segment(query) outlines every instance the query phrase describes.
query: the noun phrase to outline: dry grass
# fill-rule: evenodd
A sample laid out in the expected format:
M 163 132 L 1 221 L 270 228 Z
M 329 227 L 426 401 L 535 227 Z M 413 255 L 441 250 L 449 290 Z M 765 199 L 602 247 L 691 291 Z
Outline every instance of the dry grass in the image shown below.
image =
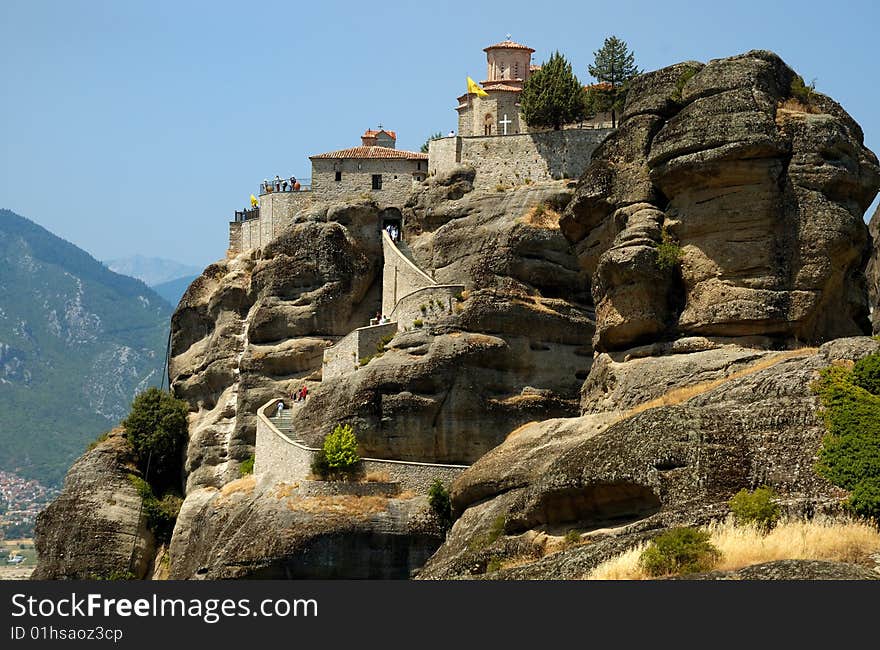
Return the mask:
M 366 473 L 363 481 L 368 482 L 387 483 L 391 481 L 391 477 L 387 471 L 374 471 Z
M 638 405 L 626 412 L 623 417 L 627 417 L 655 407 L 679 404 L 695 396 L 703 394 L 727 382 L 750 375 L 773 366 L 787 359 L 811 355 L 817 352 L 818 348 L 801 348 L 796 350 L 791 350 L 771 355 L 741 370 L 720 378 L 705 382 L 672 390 L 661 396 Z
M 319 514 L 364 515 L 377 514 L 386 510 L 389 499 L 383 496 L 372 496 L 335 495 L 331 496 L 313 496 L 289 502 L 287 507 L 291 510 Z
M 393 497 L 400 500 L 407 500 L 412 499 L 418 496 L 418 494 L 412 490 L 405 490 Z
M 560 214 L 552 208 L 544 204 L 541 204 L 533 207 L 522 216 L 521 221 L 527 225 L 539 228 L 553 230 L 559 230 L 559 224 Z
M 248 493 L 252 492 L 256 484 L 255 476 L 249 475 L 224 485 L 220 490 L 221 497 L 228 497 L 235 493 Z
M 777 106 L 777 121 L 779 118 L 779 112 L 792 114 L 793 113 L 819 114 L 822 112 L 818 107 L 805 103 L 801 100 L 795 97 L 791 97 L 779 102 Z
M 880 551 L 880 530 L 865 522 L 816 518 L 810 521 L 794 520 L 783 521 L 766 535 L 762 535 L 756 528 L 749 526 L 736 526 L 730 521 L 709 526 L 710 542 L 720 550 L 723 555 L 715 569 L 728 571 L 770 561 L 794 559 L 837 561 L 855 563 L 867 563 L 870 555 Z M 599 565 L 586 576 L 591 580 L 636 580 L 651 579 L 639 566 L 639 557 L 649 543 L 644 543 Z
M 280 483 L 275 486 L 274 495 L 276 499 L 280 499 L 290 497 L 299 486 L 299 484 L 297 483 L 290 484 L 286 483 Z

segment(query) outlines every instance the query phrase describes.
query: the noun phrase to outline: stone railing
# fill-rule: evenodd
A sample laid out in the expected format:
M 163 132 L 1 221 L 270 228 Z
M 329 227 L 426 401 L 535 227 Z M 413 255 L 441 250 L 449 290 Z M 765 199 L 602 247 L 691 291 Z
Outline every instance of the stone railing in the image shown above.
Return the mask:
M 391 313 L 401 298 L 419 289 L 436 285 L 435 281 L 417 266 L 399 250 L 386 231 L 382 230 L 382 236 L 384 261 L 383 274 L 382 313 L 386 315 Z
M 433 323 L 441 318 L 454 313 L 454 309 L 460 295 L 464 289 L 464 285 L 443 285 L 436 284 L 416 290 L 405 296 L 398 301 L 391 314 L 391 320 L 395 321 L 398 332 L 415 327 L 419 327 Z
M 350 373 L 360 367 L 360 360 L 376 354 L 382 338 L 395 334 L 398 328 L 396 323 L 390 322 L 384 324 L 367 326 L 356 329 L 338 341 L 331 347 L 324 350 L 322 369 L 322 380 Z
M 271 420 L 270 414 L 274 412 L 279 399 L 273 399 L 257 410 L 257 423 L 254 473 L 266 476 L 278 482 L 287 482 L 308 480 L 312 461 L 319 449 L 307 446 L 294 440 L 280 431 Z M 386 459 L 361 458 L 364 473 L 386 474 L 392 482 L 398 483 L 402 489 L 425 494 L 435 479 L 439 479 L 447 487 L 469 466 L 461 465 L 427 463 Z

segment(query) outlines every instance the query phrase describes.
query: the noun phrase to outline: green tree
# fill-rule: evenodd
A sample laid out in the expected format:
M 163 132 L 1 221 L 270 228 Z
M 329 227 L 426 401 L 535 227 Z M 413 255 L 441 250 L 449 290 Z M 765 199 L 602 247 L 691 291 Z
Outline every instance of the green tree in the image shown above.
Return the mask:
M 436 515 L 444 530 L 448 530 L 452 524 L 452 516 L 451 499 L 448 491 L 441 481 L 436 477 L 429 488 L 428 495 L 429 506 Z
M 763 486 L 751 492 L 745 489 L 741 490 L 729 500 L 728 504 L 735 517 L 737 524 L 744 525 L 753 525 L 760 530 L 766 532 L 772 528 L 780 516 L 780 508 L 774 501 L 776 494 L 772 488 Z
M 648 574 L 652 576 L 693 573 L 711 570 L 721 557 L 720 551 L 709 541 L 710 536 L 707 532 L 689 527 L 682 527 L 671 529 L 657 536 L 641 554 L 639 562 Z
M 583 120 L 586 116 L 583 88 L 572 70 L 572 66 L 559 52 L 555 52 L 541 68 L 529 76 L 524 85 L 520 98 L 522 115 L 529 126 L 548 127 L 558 130 L 565 124 Z
M 186 402 L 176 399 L 169 393 L 152 386 L 137 395 L 134 400 L 129 415 L 122 423 L 125 430 L 125 436 L 132 446 L 137 456 L 139 464 L 149 482 L 161 493 L 168 487 L 179 488 L 182 465 L 183 446 L 187 435 L 187 420 L 188 406 Z
M 323 445 L 323 450 L 328 468 L 332 471 L 348 472 L 354 469 L 360 459 L 357 453 L 357 440 L 351 425 L 340 425 L 336 426 L 332 432 L 326 436 Z
M 634 53 L 630 52 L 626 43 L 613 35 L 605 39 L 603 46 L 594 53 L 594 64 L 588 67 L 589 74 L 595 78 L 602 84 L 608 84 L 590 90 L 595 93 L 594 97 L 595 107 L 599 110 L 610 110 L 612 114 L 612 126 L 616 128 L 616 115 L 623 107 L 629 80 L 643 72 L 636 67 Z
M 440 132 L 436 132 L 428 137 L 420 149 L 421 153 L 429 153 L 429 143 L 434 140 L 444 138 L 443 134 Z

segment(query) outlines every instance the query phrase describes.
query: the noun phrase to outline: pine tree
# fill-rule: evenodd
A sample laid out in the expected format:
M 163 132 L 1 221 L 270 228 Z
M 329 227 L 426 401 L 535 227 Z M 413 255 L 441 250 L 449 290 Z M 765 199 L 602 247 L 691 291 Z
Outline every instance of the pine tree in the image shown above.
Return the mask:
M 612 110 L 612 126 L 616 128 L 616 112 L 622 109 L 626 94 L 628 82 L 636 76 L 642 73 L 635 65 L 634 53 L 630 52 L 626 43 L 613 35 L 605 39 L 603 46 L 598 51 L 594 52 L 594 65 L 588 66 L 589 74 L 602 83 L 610 84 L 608 89 L 596 89 L 594 97 L 595 106 L 603 110 Z
M 530 75 L 525 83 L 520 97 L 521 111 L 524 119 L 529 126 L 548 127 L 558 130 L 565 124 L 580 121 L 586 116 L 583 94 L 583 87 L 574 74 L 571 65 L 559 52 L 555 52 L 541 68 Z

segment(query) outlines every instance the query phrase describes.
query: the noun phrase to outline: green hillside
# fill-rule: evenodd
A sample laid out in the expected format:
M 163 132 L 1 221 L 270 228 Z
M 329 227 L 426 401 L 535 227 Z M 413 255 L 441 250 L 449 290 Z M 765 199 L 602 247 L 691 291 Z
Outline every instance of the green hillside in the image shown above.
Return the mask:
M 171 307 L 141 281 L 114 273 L 85 252 L 34 223 L 8 210 L 0 210 L 0 468 L 51 484 L 59 482 L 70 464 L 98 434 L 114 425 L 124 416 L 135 391 L 160 382 Z

